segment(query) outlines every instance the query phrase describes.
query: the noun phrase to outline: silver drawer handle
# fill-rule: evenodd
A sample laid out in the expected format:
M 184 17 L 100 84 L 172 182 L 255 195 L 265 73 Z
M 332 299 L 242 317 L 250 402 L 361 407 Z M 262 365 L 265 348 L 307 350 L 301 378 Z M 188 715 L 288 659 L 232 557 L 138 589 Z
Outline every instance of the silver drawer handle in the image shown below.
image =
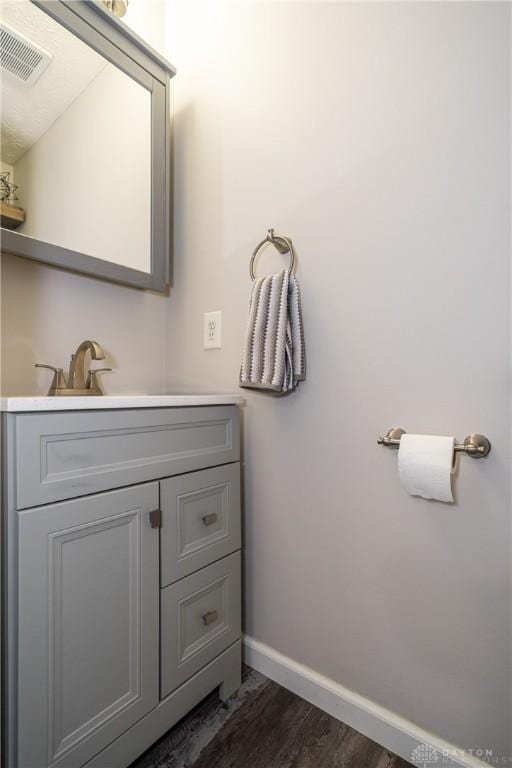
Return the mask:
M 217 513 L 211 513 L 202 517 L 203 524 L 206 526 L 209 526 L 213 524 L 217 521 L 218 517 Z
M 211 624 L 217 620 L 218 616 L 218 612 L 215 610 L 203 614 L 202 619 L 205 626 L 207 626 Z

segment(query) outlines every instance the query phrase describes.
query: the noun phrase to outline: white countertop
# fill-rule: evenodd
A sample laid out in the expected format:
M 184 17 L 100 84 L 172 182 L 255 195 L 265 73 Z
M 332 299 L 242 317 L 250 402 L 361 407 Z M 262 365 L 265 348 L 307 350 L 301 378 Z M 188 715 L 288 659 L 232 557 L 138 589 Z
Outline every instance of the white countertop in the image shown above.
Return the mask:
M 20 397 L 8 397 L 0 398 L 0 410 L 4 412 L 19 412 L 110 409 L 145 408 L 179 407 L 192 406 L 221 405 L 243 405 L 245 401 L 242 396 L 225 394 L 176 394 L 172 395 L 137 395 L 99 396 L 55 397 L 42 396 Z

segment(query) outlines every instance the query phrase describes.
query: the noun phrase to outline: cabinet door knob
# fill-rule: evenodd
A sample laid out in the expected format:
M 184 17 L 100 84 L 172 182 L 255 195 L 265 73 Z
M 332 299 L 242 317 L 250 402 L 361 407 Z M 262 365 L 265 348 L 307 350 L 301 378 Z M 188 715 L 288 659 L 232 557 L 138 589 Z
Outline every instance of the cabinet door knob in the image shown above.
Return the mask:
M 216 621 L 218 617 L 218 612 L 215 610 L 213 610 L 203 614 L 202 619 L 205 626 L 207 626 L 211 624 Z
M 217 513 L 211 513 L 202 517 L 203 524 L 206 526 L 212 525 L 213 524 L 217 521 L 218 517 Z
M 160 509 L 156 509 L 149 512 L 149 516 L 150 526 L 153 528 L 162 528 L 162 514 Z

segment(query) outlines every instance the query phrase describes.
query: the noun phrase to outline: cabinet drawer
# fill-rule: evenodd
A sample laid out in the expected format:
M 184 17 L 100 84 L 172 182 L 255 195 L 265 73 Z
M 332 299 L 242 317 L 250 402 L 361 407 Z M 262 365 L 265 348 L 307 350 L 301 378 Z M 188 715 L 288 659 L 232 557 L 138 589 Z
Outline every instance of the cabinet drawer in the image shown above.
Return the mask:
M 238 463 L 191 473 L 161 481 L 161 497 L 162 525 L 160 541 L 161 547 L 161 585 L 166 586 L 239 549 L 241 544 L 240 497 L 240 467 Z
M 234 406 L 39 413 L 16 415 L 17 466 L 16 471 L 17 508 L 19 509 L 134 484 L 239 460 L 238 408 Z
M 161 698 L 165 697 L 239 638 L 241 630 L 241 590 L 240 553 L 237 552 L 185 578 L 161 591 Z

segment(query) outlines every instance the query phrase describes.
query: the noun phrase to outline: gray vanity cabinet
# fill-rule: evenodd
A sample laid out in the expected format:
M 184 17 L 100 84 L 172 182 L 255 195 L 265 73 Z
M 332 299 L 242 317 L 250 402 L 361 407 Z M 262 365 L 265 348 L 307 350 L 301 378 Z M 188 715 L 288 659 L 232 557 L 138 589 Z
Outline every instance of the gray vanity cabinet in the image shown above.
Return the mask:
M 151 483 L 21 512 L 19 519 L 19 586 L 18 761 L 20 768 L 41 768 L 45 765 L 79 768 L 158 704 L 158 531 L 150 526 L 149 512 L 158 507 L 158 483 Z
M 6 750 L 3 768 L 125 768 L 216 686 L 225 699 L 239 687 L 241 672 L 241 611 L 239 415 L 237 406 L 213 406 L 4 414 L 2 463 L 3 585 L 3 731 Z

